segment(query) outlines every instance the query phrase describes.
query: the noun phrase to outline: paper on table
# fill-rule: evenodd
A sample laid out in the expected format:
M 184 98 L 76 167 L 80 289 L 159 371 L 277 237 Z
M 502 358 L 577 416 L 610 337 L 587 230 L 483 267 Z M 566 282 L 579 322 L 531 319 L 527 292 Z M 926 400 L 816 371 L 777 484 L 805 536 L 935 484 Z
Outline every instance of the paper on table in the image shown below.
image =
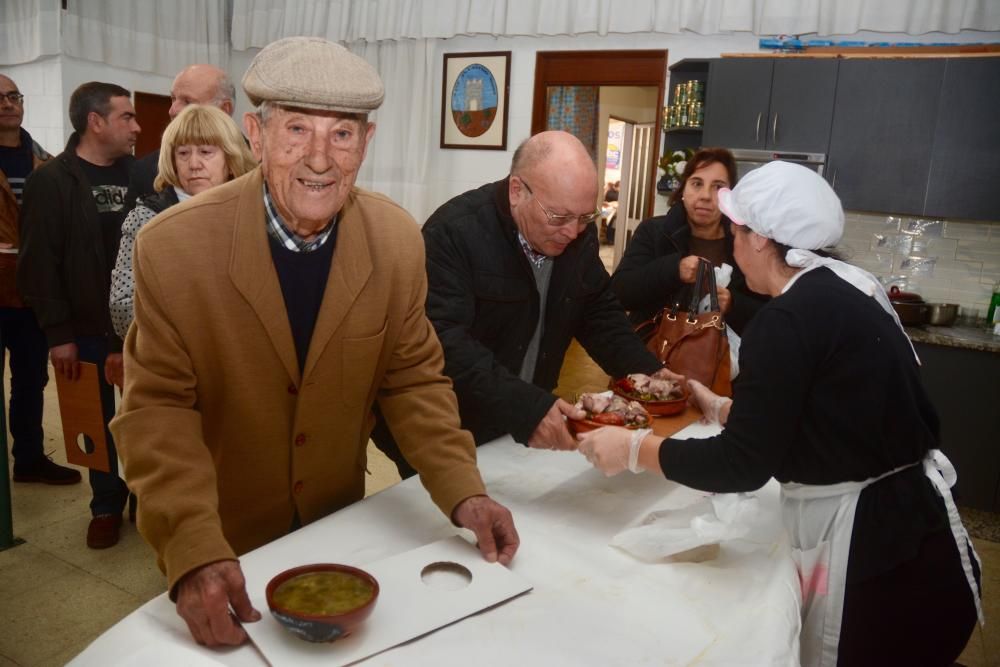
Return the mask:
M 353 663 L 435 630 L 530 590 L 532 585 L 500 564 L 486 562 L 478 550 L 460 537 L 455 536 L 369 564 L 358 565 L 373 575 L 379 582 L 380 594 L 373 613 L 353 635 L 330 643 L 311 643 L 295 637 L 281 626 L 268 612 L 265 594 L 267 580 L 247 581 L 253 605 L 265 615 L 260 622 L 244 624 L 245 629 L 269 663 L 275 667 L 318 664 L 336 666 Z M 473 576 L 469 585 L 459 590 L 429 587 L 421 578 L 421 572 L 428 565 L 439 562 L 452 562 L 465 566 Z M 287 564 L 290 568 L 307 562 Z
M 639 525 L 625 530 L 615 536 L 611 544 L 643 560 L 653 561 L 672 556 L 706 545 L 718 544 L 726 540 L 742 538 L 750 531 L 750 524 L 759 511 L 756 497 L 743 494 L 721 494 L 702 499 L 690 505 L 679 509 L 654 511 L 646 516 Z

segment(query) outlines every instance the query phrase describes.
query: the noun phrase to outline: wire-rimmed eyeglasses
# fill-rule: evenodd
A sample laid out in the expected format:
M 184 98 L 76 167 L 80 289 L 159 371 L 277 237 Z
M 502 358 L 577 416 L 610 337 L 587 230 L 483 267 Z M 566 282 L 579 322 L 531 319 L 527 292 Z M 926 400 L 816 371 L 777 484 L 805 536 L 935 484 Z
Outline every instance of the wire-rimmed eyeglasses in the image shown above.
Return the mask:
M 555 214 L 549 211 L 538 199 L 534 194 L 529 184 L 522 178 L 519 175 L 518 178 L 532 197 L 546 217 L 549 225 L 555 227 L 561 227 L 575 222 L 579 226 L 583 227 L 597 220 L 601 214 L 599 210 L 595 210 L 593 213 L 580 215 Z
M 16 91 L 12 92 L 6 93 L 0 93 L 0 98 L 4 98 L 12 104 L 17 105 L 23 101 L 24 95 Z

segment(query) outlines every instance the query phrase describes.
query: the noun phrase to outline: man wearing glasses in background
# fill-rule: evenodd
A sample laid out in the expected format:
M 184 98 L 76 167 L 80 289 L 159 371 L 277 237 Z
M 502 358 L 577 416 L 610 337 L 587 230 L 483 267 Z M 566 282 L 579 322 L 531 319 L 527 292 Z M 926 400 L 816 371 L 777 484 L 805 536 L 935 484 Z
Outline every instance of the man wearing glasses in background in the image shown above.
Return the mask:
M 456 196 L 434 212 L 423 227 L 429 286 L 426 309 L 445 352 L 445 373 L 453 380 L 463 427 L 471 431 L 478 445 L 510 432 L 515 440 L 539 449 L 576 449 L 575 441 L 565 426 L 565 417 L 582 418 L 583 412 L 553 394 L 569 342 L 575 337 L 607 374 L 617 377 L 636 372 L 669 374 L 634 333 L 610 285 L 610 279 L 598 254 L 597 212 L 598 184 L 596 167 L 582 143 L 568 132 L 548 131 L 529 138 L 515 151 L 509 177 Z M 413 475 L 381 419 L 372 437 L 379 448 L 394 460 L 403 478 Z
M 3 357 L 9 349 L 11 367 L 9 424 L 13 440 L 14 481 L 58 485 L 80 483 L 80 471 L 55 464 L 44 452 L 43 414 L 44 390 L 48 380 L 48 344 L 32 310 L 22 300 L 16 286 L 16 266 L 20 242 L 18 219 L 25 181 L 31 172 L 52 157 L 21 127 L 24 114 L 24 97 L 13 80 L 0 74 L 0 378 L 3 373 Z

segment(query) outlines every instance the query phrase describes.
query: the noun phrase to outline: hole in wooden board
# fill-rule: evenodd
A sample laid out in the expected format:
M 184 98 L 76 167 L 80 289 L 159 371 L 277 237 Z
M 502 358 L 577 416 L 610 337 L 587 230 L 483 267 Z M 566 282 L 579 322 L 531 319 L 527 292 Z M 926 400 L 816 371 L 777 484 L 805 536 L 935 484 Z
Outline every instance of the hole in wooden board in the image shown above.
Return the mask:
M 451 591 L 457 591 L 465 588 L 472 582 L 472 575 L 469 569 L 462 565 L 454 562 L 440 561 L 425 566 L 421 572 L 421 579 L 425 585 L 436 590 Z
M 83 453 L 88 454 L 92 454 L 95 450 L 95 443 L 89 436 L 83 433 L 79 433 L 76 438 L 76 444 Z

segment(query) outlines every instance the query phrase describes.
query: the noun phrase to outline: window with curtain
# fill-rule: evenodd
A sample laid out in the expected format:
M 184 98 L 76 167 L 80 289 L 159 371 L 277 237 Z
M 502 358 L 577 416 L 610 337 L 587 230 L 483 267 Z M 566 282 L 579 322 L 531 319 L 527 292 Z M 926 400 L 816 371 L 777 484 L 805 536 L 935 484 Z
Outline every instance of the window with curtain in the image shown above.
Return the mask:
M 595 86 L 549 86 L 547 90 L 546 98 L 547 120 L 547 130 L 561 130 L 571 133 L 581 141 L 596 162 L 597 157 L 599 116 L 598 112 L 599 88 Z

